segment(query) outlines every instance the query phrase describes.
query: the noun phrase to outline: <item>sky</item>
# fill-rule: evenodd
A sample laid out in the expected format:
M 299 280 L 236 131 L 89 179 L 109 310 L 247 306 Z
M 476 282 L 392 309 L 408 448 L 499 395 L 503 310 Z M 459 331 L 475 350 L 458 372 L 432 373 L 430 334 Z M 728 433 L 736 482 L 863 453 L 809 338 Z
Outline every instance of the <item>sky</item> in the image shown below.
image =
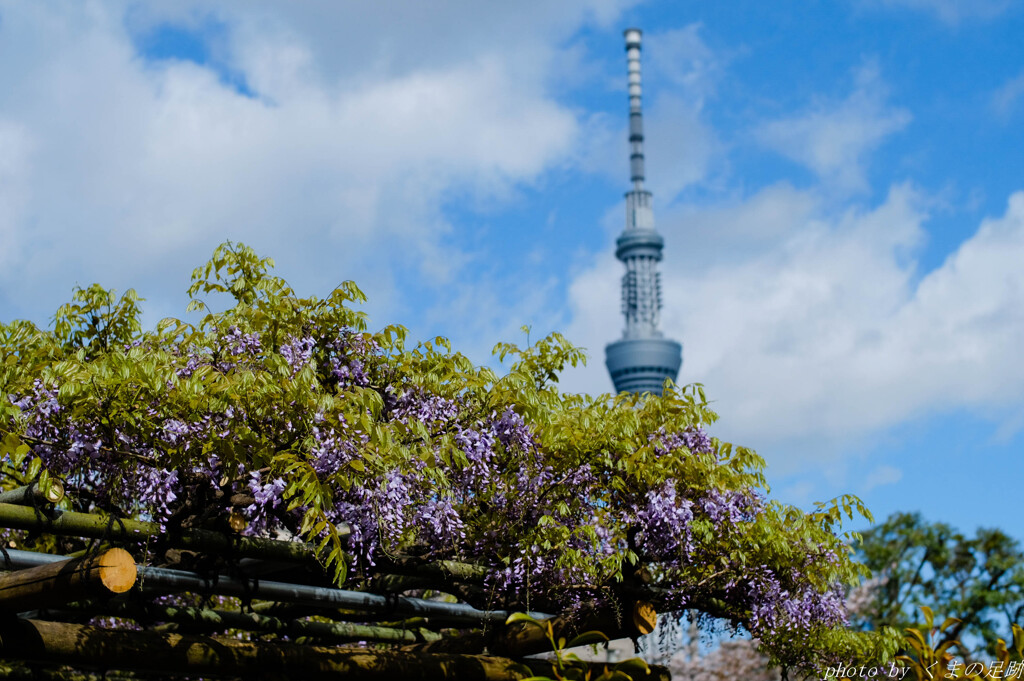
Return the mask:
M 138 290 L 150 325 L 167 316 L 184 316 L 189 275 L 224 240 L 243 241 L 269 257 L 300 295 L 325 296 L 343 280 L 354 280 L 367 293 L 371 329 L 401 322 L 414 340 L 443 335 L 477 363 L 490 363 L 493 344 L 560 331 L 591 354 L 588 365 L 562 375 L 563 390 L 596 394 L 611 391 L 602 355 L 622 331 L 614 240 L 624 225 L 624 192 L 629 188 L 624 28 L 642 28 L 648 189 L 653 190 L 656 227 L 665 237 L 663 331 L 685 345 L 680 383 L 701 382 L 721 417 L 712 434 L 756 449 L 767 461 L 773 497 L 805 508 L 843 493 L 858 494 L 880 519 L 895 511 L 913 511 L 967 530 L 994 525 L 1024 540 L 1017 500 L 1024 467 L 1024 119 L 1024 3 L 1019 0 L 743 0 L 686 3 L 630 0 L 363 2 L 239 0 L 0 1 L 0 322 L 24 317 L 45 326 L 76 285 Z

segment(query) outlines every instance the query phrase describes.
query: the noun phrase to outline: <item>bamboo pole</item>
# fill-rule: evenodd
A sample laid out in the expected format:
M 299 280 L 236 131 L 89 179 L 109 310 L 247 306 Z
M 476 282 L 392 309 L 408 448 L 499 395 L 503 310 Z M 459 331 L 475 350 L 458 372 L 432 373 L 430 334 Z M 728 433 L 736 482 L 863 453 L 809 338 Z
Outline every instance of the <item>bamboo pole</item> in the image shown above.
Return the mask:
M 168 532 L 157 523 L 69 511 L 57 512 L 52 518 L 36 510 L 0 501 L 0 527 L 96 539 L 143 542 L 166 537 Z M 184 549 L 221 555 L 228 555 L 272 561 L 309 564 L 317 562 L 312 547 L 304 542 L 290 542 L 242 536 L 198 529 L 189 529 L 174 538 L 174 545 Z M 429 578 L 436 587 L 462 582 L 481 583 L 488 572 L 486 567 L 452 561 L 439 561 L 428 563 L 410 557 L 396 557 L 382 560 L 378 572 L 399 574 Z M 339 530 L 345 534 L 351 531 L 343 522 Z
M 538 673 L 551 674 L 551 664 L 542 660 L 515 661 L 507 658 L 478 655 L 452 655 L 298 645 L 285 643 L 245 642 L 218 637 L 184 636 L 172 633 L 118 631 L 67 623 L 13 619 L 0 622 L 0 658 L 57 665 L 96 667 L 173 674 L 242 676 L 246 679 L 345 679 L 349 681 L 373 681 L 400 678 L 404 681 L 518 681 Z M 653 667 L 650 674 L 638 675 L 634 681 L 669 681 L 666 669 Z M 594 664 L 590 668 L 600 672 L 604 665 Z
M 288 620 L 252 612 L 246 612 L 157 605 L 153 604 L 113 603 L 101 609 L 104 613 L 135 620 L 141 623 L 152 622 L 164 622 L 216 631 L 231 629 L 272 633 L 294 637 L 304 636 L 334 642 L 372 641 L 398 643 L 408 643 L 439 640 L 442 635 L 424 628 L 410 628 L 402 629 L 337 622 L 314 622 L 302 620 Z
M 0 575 L 0 611 L 17 612 L 28 609 L 39 609 L 67 603 L 97 595 L 126 593 L 134 585 L 137 573 L 134 560 L 128 552 L 122 549 L 114 548 L 92 556 L 71 559 Z
M 359 681 L 401 678 L 405 681 L 515 681 L 528 677 L 532 673 L 511 660 L 480 656 L 425 655 L 388 651 L 336 648 L 278 643 L 253 643 L 221 638 L 107 630 L 75 624 L 26 620 L 0 622 L 0 656 L 7 659 L 17 659 L 56 665 L 101 666 L 109 668 L 197 675 L 239 675 L 249 679 L 341 679 Z
M 87 538 L 141 542 L 167 537 L 167 531 L 157 523 L 67 511 L 59 512 L 51 518 L 34 509 L 0 502 L 0 527 Z M 306 543 L 288 542 L 224 534 L 207 530 L 192 529 L 183 531 L 174 544 L 185 549 L 222 555 L 226 554 L 249 557 L 305 563 L 315 562 L 315 557 L 311 548 Z
M 369 593 L 283 582 L 242 580 L 224 575 L 205 576 L 190 572 L 144 566 L 138 566 L 138 589 L 143 591 L 186 592 L 231 596 L 247 599 L 278 601 L 322 609 L 347 609 L 369 614 L 396 616 L 420 616 L 429 618 L 432 624 L 467 624 L 475 626 L 502 624 L 509 616 L 508 612 L 499 610 L 483 611 L 462 603 L 446 603 L 400 596 L 385 596 Z M 18 565 L 41 565 L 61 560 L 61 557 L 24 551 L 8 550 L 12 563 Z M 540 619 L 550 617 L 542 613 L 531 613 Z
M 510 614 L 504 611 L 483 611 L 466 604 L 439 602 L 400 596 L 388 597 L 370 593 L 273 581 L 245 581 L 222 575 L 210 579 L 194 573 L 160 568 L 140 567 L 140 587 L 144 590 L 152 588 L 163 591 L 184 591 L 232 596 L 249 599 L 280 601 L 324 609 L 351 609 L 362 613 L 428 617 L 435 623 L 469 624 L 478 626 L 485 623 L 502 624 Z M 540 613 L 533 613 L 539 617 L 548 617 Z
M 40 487 L 37 482 L 0 493 L 0 503 L 28 506 L 32 506 L 36 504 L 56 504 L 64 498 L 65 490 L 61 481 L 55 478 L 51 478 L 45 487 Z
M 378 567 L 384 572 L 403 575 L 434 578 L 452 583 L 468 583 L 475 584 L 482 583 L 488 574 L 488 567 L 446 560 L 426 562 L 418 558 L 399 556 L 381 558 L 378 562 Z
M 446 638 L 435 641 L 404 646 L 405 651 L 463 653 L 486 648 L 490 653 L 516 658 L 550 652 L 551 646 L 546 629 L 531 622 L 517 622 L 507 626 L 492 627 L 489 632 L 474 632 L 458 637 Z M 628 617 L 618 618 L 608 610 L 592 611 L 576 617 L 557 616 L 546 621 L 551 624 L 554 640 L 571 639 L 587 631 L 599 631 L 611 640 L 628 638 L 633 639 L 652 632 L 656 621 L 656 612 L 650 603 L 638 600 L 627 609 Z
M 163 675 L 159 677 L 149 676 L 142 677 L 130 672 L 89 672 L 70 669 L 66 667 L 41 667 L 37 665 L 8 666 L 4 665 L 0 667 L 0 680 L 7 681 L 142 681 L 142 679 L 152 679 L 156 681 L 167 681 L 167 677 Z
M 166 531 L 156 523 L 66 511 L 50 517 L 33 508 L 0 502 L 0 527 L 115 541 L 148 541 L 166 536 Z M 312 564 L 317 562 L 311 546 L 300 542 L 288 542 L 226 534 L 205 530 L 184 530 L 174 542 L 176 546 L 189 550 L 288 563 Z M 443 588 L 455 584 L 479 584 L 488 573 L 487 567 L 453 561 L 438 561 L 427 563 L 418 558 L 402 556 L 378 560 L 378 573 L 423 577 L 416 584 Z M 615 590 L 627 598 L 648 601 L 658 607 L 671 601 L 674 593 L 647 585 L 627 584 Z M 722 617 L 728 618 L 728 613 L 710 596 L 702 609 L 712 613 L 723 612 Z M 276 566 L 257 567 L 253 573 L 275 570 Z

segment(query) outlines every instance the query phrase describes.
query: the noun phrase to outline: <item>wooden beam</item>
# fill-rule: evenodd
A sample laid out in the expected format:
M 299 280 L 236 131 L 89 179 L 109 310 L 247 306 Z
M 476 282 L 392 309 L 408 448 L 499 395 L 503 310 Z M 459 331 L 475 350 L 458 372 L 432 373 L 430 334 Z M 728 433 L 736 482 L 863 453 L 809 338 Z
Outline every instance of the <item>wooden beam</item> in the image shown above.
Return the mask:
M 135 583 L 137 572 L 134 560 L 128 552 L 119 548 L 113 548 L 91 556 L 71 559 L 37 567 L 0 574 L 0 610 L 12 612 L 56 606 L 102 594 L 116 594 L 128 592 Z

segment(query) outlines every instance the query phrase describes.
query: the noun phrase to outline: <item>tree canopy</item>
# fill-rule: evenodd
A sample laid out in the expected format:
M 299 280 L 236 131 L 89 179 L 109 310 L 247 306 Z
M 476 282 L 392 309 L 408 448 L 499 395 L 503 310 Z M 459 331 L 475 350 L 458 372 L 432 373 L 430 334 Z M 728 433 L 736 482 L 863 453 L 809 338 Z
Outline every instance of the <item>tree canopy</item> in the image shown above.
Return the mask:
M 555 333 L 526 347 L 500 343 L 494 352 L 511 367 L 503 374 L 475 365 L 441 337 L 411 346 L 399 325 L 368 333 L 358 287 L 348 282 L 323 299 L 300 297 L 271 271 L 272 262 L 243 245 L 227 243 L 192 275 L 190 321 L 164 319 L 152 330 L 142 330 L 138 296 L 131 290 L 120 296 L 97 285 L 77 290 L 46 330 L 22 320 L 0 325 L 0 414 L 3 485 L 8 488 L 51 475 L 64 480 L 71 509 L 158 521 L 170 536 L 189 527 L 221 527 L 227 517 L 251 535 L 311 543 L 338 585 L 371 578 L 380 564 L 397 560 L 446 561 L 479 569 L 479 583 L 455 595 L 484 607 L 556 612 L 594 606 L 614 609 L 626 593 L 650 599 L 663 611 L 693 609 L 749 629 L 780 663 L 807 666 L 887 656 L 895 649 L 894 637 L 847 630 L 843 591 L 865 574 L 840 535 L 840 517 L 863 509 L 854 497 L 843 497 L 810 514 L 768 499 L 762 460 L 752 450 L 722 442 L 707 432 L 716 419 L 700 386 L 669 387 L 662 396 L 586 396 L 558 392 L 558 372 L 585 359 L 583 352 Z M 65 552 L 81 548 L 70 541 L 7 532 L 12 544 Z M 156 541 L 141 548 L 153 565 L 176 565 L 187 558 Z
M 869 599 L 854 622 L 873 629 L 887 626 L 902 629 L 920 624 L 922 616 L 920 608 L 925 606 L 944 616 L 957 618 L 958 622 L 944 630 L 939 643 L 960 639 L 967 654 L 988 648 L 991 653 L 998 638 L 1012 639 L 1011 625 L 1020 622 L 1024 613 L 1024 555 L 1017 541 L 996 528 L 979 528 L 973 538 L 944 523 L 929 522 L 916 513 L 895 513 L 884 522 L 864 532 L 859 551 L 860 558 L 875 573 L 874 586 L 867 594 Z

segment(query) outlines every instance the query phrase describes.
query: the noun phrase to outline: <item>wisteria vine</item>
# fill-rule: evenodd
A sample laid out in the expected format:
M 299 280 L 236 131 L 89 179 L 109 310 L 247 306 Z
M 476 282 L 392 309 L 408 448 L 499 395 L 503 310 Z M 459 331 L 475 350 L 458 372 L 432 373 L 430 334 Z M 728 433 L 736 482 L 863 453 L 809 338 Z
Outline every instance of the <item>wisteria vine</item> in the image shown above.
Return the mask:
M 555 334 L 525 349 L 500 345 L 499 354 L 517 359 L 504 377 L 470 363 L 440 339 L 406 350 L 398 326 L 369 335 L 359 314 L 346 305 L 361 295 L 348 285 L 324 301 L 297 298 L 248 248 L 226 244 L 195 275 L 191 295 L 205 315 L 197 325 L 168 320 L 155 332 L 140 332 L 131 306 L 112 304 L 113 294 L 94 288 L 78 292 L 75 303 L 62 309 L 54 331 L 40 331 L 22 322 L 0 327 L 4 365 L 0 417 L 5 434 L 28 446 L 30 456 L 6 446 L 2 463 L 11 485 L 25 480 L 34 465 L 64 479 L 77 510 L 97 510 L 155 520 L 169 528 L 213 525 L 229 513 L 243 517 L 246 535 L 321 543 L 337 568 L 351 560 L 352 575 L 372 575 L 379 564 L 403 556 L 464 562 L 487 568 L 484 590 L 491 602 L 518 608 L 539 602 L 557 609 L 609 597 L 610 585 L 638 579 L 680 609 L 722 602 L 723 614 L 763 639 L 843 625 L 842 583 L 857 575 L 826 518 L 806 516 L 766 500 L 757 455 L 712 439 L 705 427 L 715 419 L 698 387 L 643 401 L 561 395 L 552 384 L 559 370 L 582 355 Z M 233 295 L 234 305 L 221 312 L 209 312 L 202 295 Z

